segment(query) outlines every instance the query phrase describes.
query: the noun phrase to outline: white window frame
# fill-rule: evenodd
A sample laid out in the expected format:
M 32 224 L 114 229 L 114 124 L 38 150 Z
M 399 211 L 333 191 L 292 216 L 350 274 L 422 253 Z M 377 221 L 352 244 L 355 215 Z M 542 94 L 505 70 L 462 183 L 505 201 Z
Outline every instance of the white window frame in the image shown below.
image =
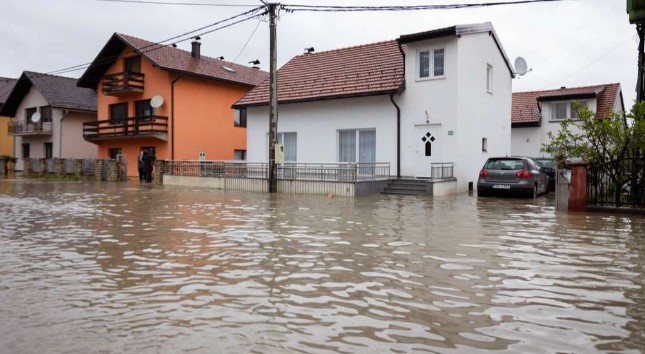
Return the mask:
M 447 52 L 445 46 L 434 46 L 428 47 L 421 48 L 417 51 L 416 58 L 416 81 L 424 81 L 442 79 L 446 78 L 446 62 Z M 434 65 L 435 59 L 435 51 L 442 50 L 444 54 L 443 61 L 443 75 L 434 75 L 435 69 Z M 421 77 L 421 53 L 425 52 L 429 52 L 429 77 Z
M 493 73 L 494 75 L 493 67 L 492 65 L 488 63 L 487 66 L 486 75 L 487 73 L 486 87 L 486 91 L 491 94 L 493 93 Z
M 556 101 L 552 102 L 551 107 L 551 121 L 561 121 L 566 118 L 576 120 L 580 119 L 574 116 L 573 102 L 576 102 L 583 106 L 590 108 L 590 103 L 591 105 L 592 100 L 586 99 L 581 100 L 563 101 Z M 556 105 L 560 105 L 558 104 L 562 104 L 566 105 L 566 117 L 557 117 L 556 114 L 557 114 Z
M 355 140 L 355 163 L 359 163 L 360 157 L 360 132 L 367 131 L 372 131 L 376 133 L 376 128 L 359 128 L 355 129 L 337 129 L 336 156 L 336 160 L 340 163 L 345 163 L 340 161 L 340 132 L 354 132 L 356 137 Z M 376 140 L 375 142 L 374 149 L 375 157 L 376 159 Z
M 286 160 L 286 153 L 285 156 L 285 162 L 297 162 L 298 156 L 298 136 L 297 131 L 286 131 L 284 132 L 278 132 L 276 137 L 277 143 L 278 144 L 284 144 L 284 134 L 295 134 L 296 140 L 296 149 L 295 154 L 296 156 L 296 160 Z M 269 161 L 269 152 L 268 154 L 269 146 L 269 133 L 266 133 L 266 143 L 265 147 L 267 152 L 265 156 L 266 156 L 267 161 Z M 248 155 L 248 150 L 247 153 Z

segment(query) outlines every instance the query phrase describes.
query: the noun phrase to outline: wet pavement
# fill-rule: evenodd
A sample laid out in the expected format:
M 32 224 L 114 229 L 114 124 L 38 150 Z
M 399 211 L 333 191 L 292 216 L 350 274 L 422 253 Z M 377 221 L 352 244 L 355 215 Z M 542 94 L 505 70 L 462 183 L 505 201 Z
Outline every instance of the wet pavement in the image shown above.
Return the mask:
M 396 353 L 419 352 L 471 353 L 481 351 L 548 353 L 563 352 L 640 352 L 645 346 L 645 216 L 555 213 L 552 196 L 537 199 L 479 199 L 465 195 L 430 198 L 376 195 L 357 199 L 227 192 L 133 184 L 0 180 L 0 353 L 284 353 Z

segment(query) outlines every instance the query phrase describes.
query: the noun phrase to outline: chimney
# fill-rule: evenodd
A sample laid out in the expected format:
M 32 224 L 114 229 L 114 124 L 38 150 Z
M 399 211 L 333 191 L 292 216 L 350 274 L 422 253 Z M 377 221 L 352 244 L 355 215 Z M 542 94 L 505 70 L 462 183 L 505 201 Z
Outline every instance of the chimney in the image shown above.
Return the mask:
M 199 41 L 195 40 L 196 41 L 191 42 L 192 46 L 191 53 L 192 57 L 197 58 L 195 59 L 200 59 L 200 48 L 201 44 Z

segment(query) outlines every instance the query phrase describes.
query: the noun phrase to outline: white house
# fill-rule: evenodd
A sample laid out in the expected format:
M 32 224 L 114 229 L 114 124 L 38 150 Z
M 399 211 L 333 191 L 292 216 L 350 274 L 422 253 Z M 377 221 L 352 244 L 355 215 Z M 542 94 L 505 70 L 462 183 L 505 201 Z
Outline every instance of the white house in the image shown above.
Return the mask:
M 480 168 L 488 157 L 511 154 L 511 82 L 514 72 L 492 24 L 459 25 L 400 37 L 395 40 L 296 56 L 278 71 L 278 99 L 279 103 L 278 140 L 285 145 L 285 160 L 301 162 L 390 162 L 391 174 L 400 177 L 431 178 L 431 163 L 454 163 L 454 172 L 459 190 L 467 190 L 469 182 L 476 181 Z M 268 112 L 269 84 L 268 79 L 232 106 L 247 116 L 247 160 L 256 162 L 268 160 Z
M 606 117 L 615 112 L 621 112 L 625 110 L 620 83 L 607 84 L 568 88 L 563 87 L 559 89 L 513 93 L 512 120 L 512 154 L 519 156 L 529 156 L 533 157 L 550 156 L 541 150 L 544 143 L 549 143 L 548 132 L 556 134 L 561 126 L 561 121 L 565 118 L 577 118 L 577 112 L 574 108 L 574 102 L 586 106 L 592 111 L 597 113 L 597 117 Z M 579 132 L 576 127 L 572 125 L 571 130 Z
M 75 87 L 77 79 L 25 71 L 18 80 L 0 111 L 0 116 L 14 117 L 9 124 L 9 133 L 14 136 L 14 145 L 15 155 L 18 159 L 16 166 L 16 170 L 22 170 L 24 158 L 61 158 L 92 159 L 97 157 L 97 150 L 96 145 L 86 142 L 83 138 L 83 122 L 96 120 L 96 94 L 93 90 Z

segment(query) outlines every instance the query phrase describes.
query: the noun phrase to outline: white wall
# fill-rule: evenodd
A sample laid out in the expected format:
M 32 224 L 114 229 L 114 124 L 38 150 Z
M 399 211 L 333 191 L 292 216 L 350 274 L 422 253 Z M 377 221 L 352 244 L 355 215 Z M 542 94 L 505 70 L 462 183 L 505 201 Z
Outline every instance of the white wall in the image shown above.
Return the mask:
M 457 152 L 459 159 L 455 161 L 455 174 L 458 179 L 458 189 L 466 190 L 470 181 L 476 183 L 479 172 L 488 158 L 496 156 L 506 156 L 511 154 L 511 123 L 512 97 L 512 78 L 511 73 L 491 34 L 487 32 L 464 35 L 458 41 L 459 49 L 458 66 L 458 121 L 454 134 L 458 141 Z M 487 66 L 491 64 L 493 77 L 491 91 L 487 91 Z M 487 138 L 487 152 L 482 151 L 482 138 Z
M 84 140 L 83 135 L 83 122 L 96 121 L 97 117 L 96 113 L 85 113 L 69 111 L 63 118 L 61 126 L 62 130 L 55 132 L 56 140 L 62 141 L 60 153 L 54 150 L 54 156 L 62 158 L 85 159 L 93 159 L 97 158 L 98 150 L 98 146 Z
M 552 120 L 555 101 L 547 101 L 541 103 L 542 111 L 542 122 L 540 127 L 516 127 L 512 129 L 512 155 L 519 156 L 539 157 L 552 155 L 541 151 L 543 144 L 550 142 L 549 133 L 557 134 L 561 127 L 560 121 Z M 594 112 L 596 111 L 596 100 L 592 99 L 588 101 L 588 108 Z M 576 134 L 581 131 L 574 125 L 569 128 Z M 623 109 L 620 107 L 619 111 Z
M 391 162 L 391 174 L 396 175 L 396 111 L 388 96 L 365 97 L 280 105 L 278 116 L 278 132 L 297 132 L 297 162 L 338 162 L 338 130 L 345 129 L 376 129 L 376 162 Z M 268 158 L 267 146 L 268 120 L 268 107 L 249 107 L 247 115 L 247 160 L 251 162 L 265 162 Z
M 405 90 L 400 97 L 395 98 L 401 108 L 401 137 L 402 141 L 401 154 L 401 176 L 415 176 L 416 172 L 417 155 L 418 145 L 416 141 L 420 138 L 415 127 L 427 124 L 441 124 L 441 149 L 438 159 L 443 162 L 455 162 L 457 158 L 457 141 L 456 136 L 449 136 L 447 131 L 456 130 L 457 125 L 458 67 L 458 50 L 456 37 L 448 37 L 406 44 L 405 71 L 405 77 L 406 83 Z M 418 79 L 418 52 L 431 48 L 441 48 L 445 48 L 444 61 L 444 77 L 435 79 Z

